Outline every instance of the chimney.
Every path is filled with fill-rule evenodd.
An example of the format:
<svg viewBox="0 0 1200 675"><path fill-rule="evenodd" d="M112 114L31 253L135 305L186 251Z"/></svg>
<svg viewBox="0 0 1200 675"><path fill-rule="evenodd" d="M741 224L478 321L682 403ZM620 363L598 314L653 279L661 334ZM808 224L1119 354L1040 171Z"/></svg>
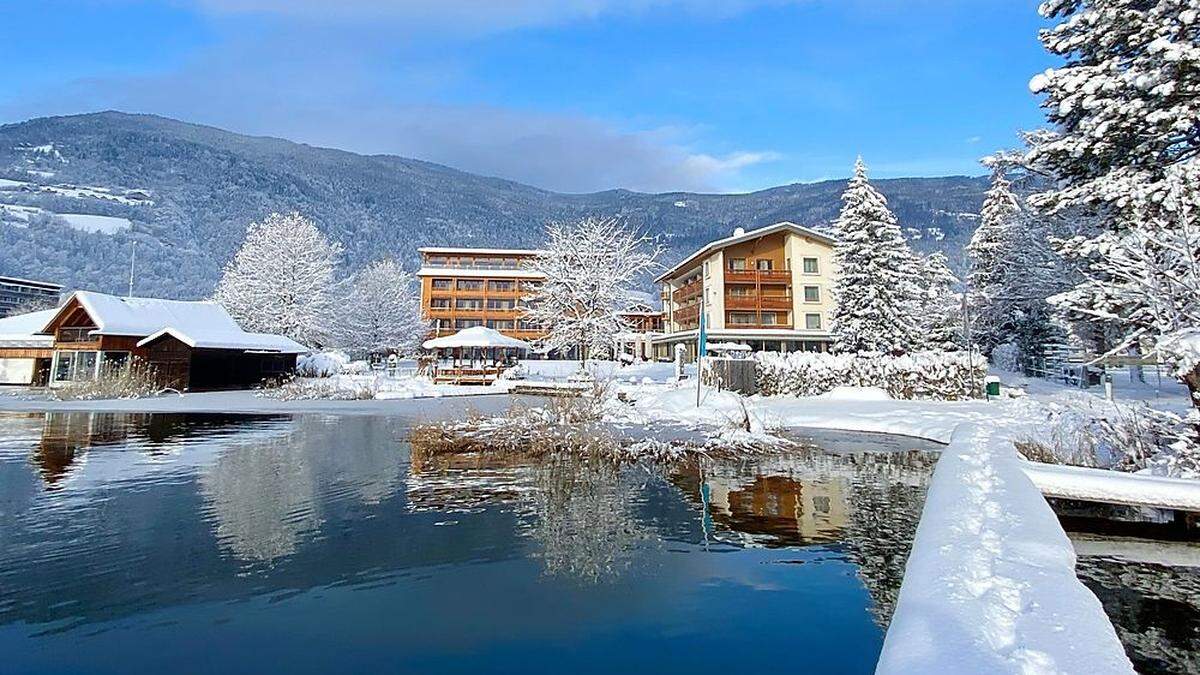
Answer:
<svg viewBox="0 0 1200 675"><path fill-rule="evenodd" d="M736 227L733 232L733 237L738 237L743 236L746 232L743 227Z"/></svg>

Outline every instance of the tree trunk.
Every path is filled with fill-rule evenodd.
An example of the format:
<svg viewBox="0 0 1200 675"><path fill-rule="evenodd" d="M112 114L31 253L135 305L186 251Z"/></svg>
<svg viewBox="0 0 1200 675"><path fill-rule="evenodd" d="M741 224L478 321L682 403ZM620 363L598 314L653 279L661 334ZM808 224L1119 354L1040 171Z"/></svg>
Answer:
<svg viewBox="0 0 1200 675"><path fill-rule="evenodd" d="M1194 407L1200 409L1200 364L1184 375L1182 379L1187 386L1191 397L1191 402Z"/></svg>

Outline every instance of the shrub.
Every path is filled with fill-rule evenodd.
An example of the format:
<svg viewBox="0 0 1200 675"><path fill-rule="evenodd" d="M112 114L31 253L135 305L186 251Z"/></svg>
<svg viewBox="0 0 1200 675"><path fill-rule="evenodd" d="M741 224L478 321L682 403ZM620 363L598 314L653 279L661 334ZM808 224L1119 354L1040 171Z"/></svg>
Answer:
<svg viewBox="0 0 1200 675"><path fill-rule="evenodd" d="M168 390L160 385L156 370L150 365L139 359L132 359L128 364L115 367L103 367L97 377L91 380L71 382L63 386L52 390L56 397L60 400L133 399L157 395Z"/></svg>
<svg viewBox="0 0 1200 675"><path fill-rule="evenodd" d="M879 387L896 399L958 400L981 397L988 364L982 356L958 352L942 352L930 351L898 356L879 354L832 354L812 352L775 353L765 352L755 354L757 386L760 393L767 396L814 396L829 392L838 386Z"/></svg>

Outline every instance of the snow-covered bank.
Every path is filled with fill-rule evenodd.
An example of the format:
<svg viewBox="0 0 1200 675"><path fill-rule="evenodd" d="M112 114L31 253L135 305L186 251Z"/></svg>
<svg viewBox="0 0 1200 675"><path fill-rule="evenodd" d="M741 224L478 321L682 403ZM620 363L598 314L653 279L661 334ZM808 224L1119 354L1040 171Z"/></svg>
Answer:
<svg viewBox="0 0 1200 675"><path fill-rule="evenodd" d="M1100 602L1075 576L1075 551L1047 503L1026 473L1009 437L984 424L964 423L956 429L935 470L877 672L882 673L1085 673L1092 675L1135 672Z"/></svg>
<svg viewBox="0 0 1200 675"><path fill-rule="evenodd" d="M220 413L243 414L300 414L309 413L351 415L394 415L409 416L418 421L458 419L472 412L483 414L500 414L513 405L514 398L502 392L491 395L453 396L446 397L361 400L283 400L260 397L254 391L225 391L165 395L148 398L132 399L61 401L23 396L0 396L0 412L49 412L62 411L144 413ZM526 402L538 399L521 399Z"/></svg>
<svg viewBox="0 0 1200 675"><path fill-rule="evenodd" d="M1144 506L1200 512L1200 481L1189 479L1179 479L1140 474L1131 474L1102 469L1023 462L1024 471L1045 496L1125 505Z"/></svg>

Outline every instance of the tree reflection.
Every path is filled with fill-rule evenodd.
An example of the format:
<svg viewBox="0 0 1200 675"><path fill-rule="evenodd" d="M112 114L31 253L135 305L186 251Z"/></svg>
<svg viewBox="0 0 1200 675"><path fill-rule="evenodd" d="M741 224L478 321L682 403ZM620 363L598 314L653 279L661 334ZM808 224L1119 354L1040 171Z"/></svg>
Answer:
<svg viewBox="0 0 1200 675"><path fill-rule="evenodd" d="M534 474L536 489L531 492L529 504L534 518L529 534L541 544L543 563L548 574L569 576L592 583L619 576L629 565L634 550L641 541L652 538L653 534L633 512L643 481L635 479L636 473L615 463L596 458L569 456L556 456L539 463Z"/></svg>
<svg viewBox="0 0 1200 675"><path fill-rule="evenodd" d="M1178 567L1099 556L1080 556L1077 566L1077 575L1099 598L1129 656L1139 672L1200 673L1200 569L1193 567Z"/></svg>

